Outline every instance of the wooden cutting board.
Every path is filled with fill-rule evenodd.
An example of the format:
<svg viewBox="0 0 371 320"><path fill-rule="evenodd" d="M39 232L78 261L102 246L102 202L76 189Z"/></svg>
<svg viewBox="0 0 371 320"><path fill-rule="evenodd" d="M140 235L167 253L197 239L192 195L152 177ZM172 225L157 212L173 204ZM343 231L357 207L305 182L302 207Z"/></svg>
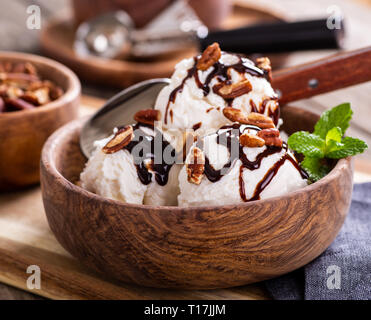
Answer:
<svg viewBox="0 0 371 320"><path fill-rule="evenodd" d="M40 188L38 186L19 192L0 194L0 282L8 284L44 297L55 299L270 299L269 295L262 284L257 284L228 289L200 291L183 291L147 288L115 282L92 272L82 265L61 247L49 229L43 207ZM41 289L28 290L26 283L27 279L30 275L25 272L29 265L38 265L41 270ZM371 181L371 164L357 159L355 181ZM91 113L103 104L103 100L85 96L82 100L81 116Z"/></svg>

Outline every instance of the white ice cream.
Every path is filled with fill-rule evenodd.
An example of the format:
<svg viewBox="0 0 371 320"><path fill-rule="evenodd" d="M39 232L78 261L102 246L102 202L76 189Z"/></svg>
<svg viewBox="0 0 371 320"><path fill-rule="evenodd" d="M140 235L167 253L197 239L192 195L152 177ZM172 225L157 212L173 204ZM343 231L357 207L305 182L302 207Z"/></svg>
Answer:
<svg viewBox="0 0 371 320"><path fill-rule="evenodd" d="M177 195L179 194L178 177L180 165L174 164L170 170L168 181L164 186L159 185L155 180L155 175L152 173L152 181L147 185L143 184L139 179L133 156L128 150L123 149L111 154L104 153L102 149L113 136L95 142L96 149L90 158L80 176L81 186L90 191L104 197L128 203L154 205L177 205Z"/></svg>
<svg viewBox="0 0 371 320"><path fill-rule="evenodd" d="M199 136L214 132L223 125L231 123L223 114L223 108L228 106L243 110L247 114L251 112L250 100L259 108L263 111L261 105L265 99L269 99L265 108L264 114L268 115L274 111L278 106L276 100L276 95L270 83L263 77L254 76L247 73L241 74L232 68L229 68L232 83L236 83L245 79L249 80L252 86L252 90L248 93L240 96L234 99L231 105L219 95L213 92L213 86L221 81L215 76L209 84L209 93L205 96L203 91L197 84L195 77L193 76L186 80L182 89L177 92L175 101L168 104L171 93L182 84L183 80L187 77L188 71L194 66L195 62L193 58L189 59L185 59L176 65L174 73L171 78L171 83L161 91L156 101L155 108L161 111L162 117L162 125L164 129L171 132L175 135L180 134L177 132L187 129L191 129L196 125L201 124L201 127L196 131ZM219 61L223 66L230 66L240 62L240 58L236 55L223 52ZM207 77L215 68L211 67L205 71L196 70L198 77L201 83L205 83ZM242 58L242 63L247 66L254 66L253 62L246 58Z"/></svg>
<svg viewBox="0 0 371 320"><path fill-rule="evenodd" d="M257 199L264 199L285 194L306 186L307 182L293 163L285 157L296 161L286 148L276 149L261 160L259 168L250 169L243 157L236 157L228 169L216 182L212 182L207 178L213 170L221 170L229 161L231 156L228 148L217 142L217 129L233 123L222 114L225 107L231 107L242 110L246 115L252 112L259 112L278 120L279 108L276 95L264 72L256 67L252 61L232 54L222 52L219 61L205 71L196 70L194 58L186 59L177 64L169 85L163 88L156 100L155 108L161 112L161 121L157 122L156 126L177 151L189 150L183 146L184 141L190 141L190 147L195 139L193 135L188 136L185 131L194 129L199 140L203 142L202 150L212 167L203 177L200 184L189 182L186 165L173 164L170 170L167 183L163 186L156 181L152 166L143 166L152 173L152 177L146 174L141 176L146 183L141 182L133 155L126 148L110 154L105 153L101 150L113 136L95 142L96 149L80 176L81 187L104 197L128 203L154 205L200 206L234 204ZM224 99L219 87L249 80L252 90L232 99ZM253 162L270 147L265 146L257 148L241 148L249 162ZM249 128L250 133L257 134L257 129ZM154 134L153 129L146 128L149 135ZM187 154L186 164L190 161L191 153ZM196 147L196 142L191 149ZM243 87L248 90L249 86Z"/></svg>
<svg viewBox="0 0 371 320"><path fill-rule="evenodd" d="M240 169L242 164L241 160L237 158L230 168L227 174L223 175L219 181L215 182L210 182L205 174L200 184L198 185L188 181L186 166L181 169L179 176L180 195L178 197L178 202L179 206L196 206L219 205L235 204L243 202L240 191ZM302 178L301 174L289 160L286 160L278 170L277 173L270 182L260 194L260 199L264 199L281 195L294 191L307 185L307 180ZM246 200L250 200L253 196L257 186L267 173L281 158L287 154L285 148L278 152L270 155L263 159L259 168L260 169L250 170L244 167L241 175ZM217 170L221 169L229 160L229 150L223 145L217 143L217 135L213 134L205 137L203 150L205 155L209 160L213 168ZM249 161L256 160L257 155L263 152L268 147L264 146L257 148L250 148L244 147L243 151ZM190 155L195 145L193 145L185 163L190 163ZM254 130L248 132L255 134ZM290 153L288 154L295 159Z"/></svg>

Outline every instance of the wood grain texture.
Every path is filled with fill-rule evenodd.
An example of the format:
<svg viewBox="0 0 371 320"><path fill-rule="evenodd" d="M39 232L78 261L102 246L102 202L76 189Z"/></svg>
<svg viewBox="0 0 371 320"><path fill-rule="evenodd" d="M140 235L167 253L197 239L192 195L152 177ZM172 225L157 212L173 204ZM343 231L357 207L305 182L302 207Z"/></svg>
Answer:
<svg viewBox="0 0 371 320"><path fill-rule="evenodd" d="M369 81L371 80L371 46L360 49L341 53L315 61L294 67L282 69L274 72L272 86L281 91L280 103L286 103L301 99L308 98L320 94L344 88L350 86ZM310 87L310 80L318 81L317 87Z"/></svg>
<svg viewBox="0 0 371 320"><path fill-rule="evenodd" d="M64 127L51 137L44 147L41 168L41 182L44 206L50 227L63 247L92 269L119 280L154 287L196 289L207 289L237 286L263 280L289 272L311 261L327 248L338 232L349 208L352 188L352 159L341 160L329 175L317 183L282 197L230 206L192 208L162 207L136 205L105 199L82 189L71 183L77 180L86 160L80 152L78 140L82 121L78 120ZM287 106L283 113L287 132L292 132L291 128L306 130L312 128L317 118L314 114Z"/></svg>
<svg viewBox="0 0 371 320"><path fill-rule="evenodd" d="M251 285L233 289L223 290L192 291L153 289L118 282L93 272L83 265L62 248L53 235L49 228L44 211L41 196L41 191L39 187L35 187L11 193L0 194L0 281L44 297L55 299L268 299L269 297L263 285ZM27 277L26 270L28 266L35 264L41 268L41 290L31 290L27 288L26 283ZM19 292L13 296L18 297Z"/></svg>
<svg viewBox="0 0 371 320"><path fill-rule="evenodd" d="M52 60L37 56L19 53L11 53L2 52L0 55L0 60L6 61L25 62L29 61L33 63L39 71L41 77L52 81L64 89L65 93L61 98L36 109L0 114L0 190L10 190L30 185L39 182L39 165L42 146L49 136L58 128L64 124L77 117L77 110L79 102L80 90L80 83L74 73L62 65Z"/></svg>
<svg viewBox="0 0 371 320"><path fill-rule="evenodd" d="M83 58L76 55L73 49L73 45L75 29L72 25L70 17L66 18L62 17L50 21L43 30L41 37L41 46L44 53L49 56L64 63L77 73L81 78L91 83L102 84L107 86L126 87L133 84L147 79L156 78L169 77L173 72L175 65L182 59L191 57L199 52L196 46L192 46L187 50L183 51L178 54L165 55L161 57L145 60L108 60L95 57ZM231 17L227 19L223 27L228 29L229 28L250 24L263 21L276 21L282 19L274 12L261 11L241 6L235 6ZM275 68L285 62L287 54L272 55L272 64Z"/></svg>

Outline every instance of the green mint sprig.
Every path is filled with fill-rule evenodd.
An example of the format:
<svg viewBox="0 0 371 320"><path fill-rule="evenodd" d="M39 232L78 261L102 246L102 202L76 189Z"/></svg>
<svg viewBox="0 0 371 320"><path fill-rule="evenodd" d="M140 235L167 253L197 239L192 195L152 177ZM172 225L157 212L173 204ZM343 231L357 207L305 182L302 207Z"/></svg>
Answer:
<svg viewBox="0 0 371 320"><path fill-rule="evenodd" d="M308 174L311 181L314 182L324 177L331 169L326 159L338 159L356 155L365 151L368 147L366 143L359 139L348 137L344 137L345 132L349 126L353 113L349 103L344 103L324 112L315 126L314 132L310 133L306 131L300 131L293 134L289 137L288 142L289 147L293 150L304 155L304 159L301 164Z"/></svg>

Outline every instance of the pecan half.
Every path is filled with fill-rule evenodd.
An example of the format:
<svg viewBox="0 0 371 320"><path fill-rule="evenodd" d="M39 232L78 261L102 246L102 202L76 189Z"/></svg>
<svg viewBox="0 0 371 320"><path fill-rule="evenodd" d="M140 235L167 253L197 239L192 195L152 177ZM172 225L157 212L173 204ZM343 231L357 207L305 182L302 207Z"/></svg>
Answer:
<svg viewBox="0 0 371 320"><path fill-rule="evenodd" d="M255 113L253 112L248 115L246 124L254 125L260 128L264 129L275 128L275 126L273 120L269 117L259 113Z"/></svg>
<svg viewBox="0 0 371 320"><path fill-rule="evenodd" d="M188 180L188 182L193 183L199 185L201 182L203 177L205 166L205 157L202 151L202 150L197 147L195 147L191 152L190 161L191 162L186 164L186 168Z"/></svg>
<svg viewBox="0 0 371 320"><path fill-rule="evenodd" d="M256 135L248 133L244 133L240 136L239 140L241 145L245 147L249 147L253 148L257 147L261 147L265 145L265 140Z"/></svg>
<svg viewBox="0 0 371 320"><path fill-rule="evenodd" d="M244 124L253 125L263 129L271 128L275 128L275 126L272 119L262 114L253 112L248 115L246 115L239 109L234 108L230 107L225 107L223 110L223 115L228 119L233 122L238 122L242 124Z"/></svg>
<svg viewBox="0 0 371 320"><path fill-rule="evenodd" d="M151 109L144 109L146 110L141 110L137 112L134 116L134 120L140 123L152 125L154 125L155 122L160 120L161 118L161 114L159 110Z"/></svg>
<svg viewBox="0 0 371 320"><path fill-rule="evenodd" d="M272 128L270 129L264 129L258 132L257 135L257 136L261 138L266 142L264 143L268 146L282 147L283 142L280 136L280 133L278 129Z"/></svg>
<svg viewBox="0 0 371 320"><path fill-rule="evenodd" d="M103 152L107 154L111 154L116 152L120 150L126 146L131 142L134 137L134 134L132 126L128 125L123 128L118 130L115 135L102 149Z"/></svg>
<svg viewBox="0 0 371 320"><path fill-rule="evenodd" d="M221 50L218 43L213 43L206 48L197 62L196 66L198 70L204 71L215 64L220 58L221 56Z"/></svg>
<svg viewBox="0 0 371 320"><path fill-rule="evenodd" d="M214 85L213 90L215 93L219 95L225 99L232 99L248 93L252 90L252 86L249 80L244 80L237 83L229 84L221 83Z"/></svg>

